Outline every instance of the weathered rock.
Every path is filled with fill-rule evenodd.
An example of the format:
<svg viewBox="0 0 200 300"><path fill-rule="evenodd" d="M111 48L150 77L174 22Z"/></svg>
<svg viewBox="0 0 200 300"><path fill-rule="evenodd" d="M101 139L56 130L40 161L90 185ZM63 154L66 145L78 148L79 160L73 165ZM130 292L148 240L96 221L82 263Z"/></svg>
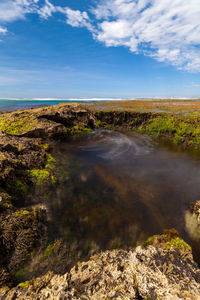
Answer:
<svg viewBox="0 0 200 300"><path fill-rule="evenodd" d="M199 242L200 240L200 200L190 204L190 209L185 212L185 224L186 230L191 238L191 239Z"/></svg>
<svg viewBox="0 0 200 300"><path fill-rule="evenodd" d="M0 130L4 133L11 135L22 137L22 136L47 139L48 138L55 138L57 139L62 136L66 136L66 134L72 134L74 129L75 131L78 129L80 130L85 128L94 126L94 119L91 112L82 107L78 104L60 104L56 106L49 106L30 110L18 111L8 113L1 115L0 122ZM79 128L73 128L77 125Z"/></svg>
<svg viewBox="0 0 200 300"><path fill-rule="evenodd" d="M10 283L10 276L7 272L11 272L13 273L20 269L21 266L30 258L31 252L39 247L46 238L46 212L40 209L31 210L23 209L18 210L13 207L10 203L5 202L0 205L0 250L0 286Z"/></svg>
<svg viewBox="0 0 200 300"><path fill-rule="evenodd" d="M190 254L190 258L172 244L168 250L162 247L148 246L145 249L140 246L135 249L129 251L119 250L108 251L92 256L88 262L79 263L63 276L55 275L51 272L42 277L24 283L8 292L2 289L2 294L6 299L10 299L11 295L17 299L90 299L94 300L99 299L160 299L164 300L181 299L200 299L200 271L198 267L194 262Z"/></svg>

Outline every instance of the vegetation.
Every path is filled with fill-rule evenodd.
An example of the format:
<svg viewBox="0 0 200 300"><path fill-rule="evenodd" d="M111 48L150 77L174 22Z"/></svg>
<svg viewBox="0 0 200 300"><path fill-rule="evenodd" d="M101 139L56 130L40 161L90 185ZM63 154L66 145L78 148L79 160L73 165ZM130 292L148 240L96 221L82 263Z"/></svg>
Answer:
<svg viewBox="0 0 200 300"><path fill-rule="evenodd" d="M165 249L168 250L171 248L176 248L181 251L182 250L187 250L191 251L191 247L183 240L177 237L170 240L170 241L165 243Z"/></svg>
<svg viewBox="0 0 200 300"><path fill-rule="evenodd" d="M185 148L189 148L200 149L200 117L198 113L193 113L188 115L181 115L161 114L157 116L152 116L146 123L142 124L139 128L139 132L145 133L151 135L155 137L165 137L174 144L181 145Z"/></svg>
<svg viewBox="0 0 200 300"><path fill-rule="evenodd" d="M39 185L43 184L46 181L50 178L50 172L48 170L42 169L31 169L33 170L29 170L28 173L33 177L36 179L36 183Z"/></svg>
<svg viewBox="0 0 200 300"><path fill-rule="evenodd" d="M29 188L27 184L23 182L19 179L16 179L15 182L15 186L18 192L19 191L20 191L24 193L25 195L27 193Z"/></svg>
<svg viewBox="0 0 200 300"><path fill-rule="evenodd" d="M19 286L17 287L26 288L30 285L30 281L26 281L24 282L23 282L17 285Z"/></svg>
<svg viewBox="0 0 200 300"><path fill-rule="evenodd" d="M10 118L7 117L9 116L3 117L0 121L0 130L5 132L6 134L15 135L19 135L27 131L31 130L36 127L35 126L37 122L33 119L31 119L30 115L26 115L20 114L22 115L16 114L10 114Z"/></svg>

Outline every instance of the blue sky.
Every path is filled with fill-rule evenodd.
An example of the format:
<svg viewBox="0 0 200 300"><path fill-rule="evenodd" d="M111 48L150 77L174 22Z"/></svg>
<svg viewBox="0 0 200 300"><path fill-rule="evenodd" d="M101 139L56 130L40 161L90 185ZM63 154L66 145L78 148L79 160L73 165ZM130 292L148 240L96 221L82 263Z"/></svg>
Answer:
<svg viewBox="0 0 200 300"><path fill-rule="evenodd" d="M148 97L200 97L200 9L199 0L100 0L96 1L76 0L0 0L0 98L91 98L119 98Z"/></svg>

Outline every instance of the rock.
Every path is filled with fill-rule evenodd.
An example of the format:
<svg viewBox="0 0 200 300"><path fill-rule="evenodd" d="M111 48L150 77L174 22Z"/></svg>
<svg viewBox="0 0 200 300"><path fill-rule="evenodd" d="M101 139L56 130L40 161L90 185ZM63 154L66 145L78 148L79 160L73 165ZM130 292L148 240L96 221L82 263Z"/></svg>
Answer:
<svg viewBox="0 0 200 300"><path fill-rule="evenodd" d="M46 212L42 210L38 209L33 210L29 209L15 209L11 204L7 203L0 204L0 250L0 287L4 285L8 285L11 277L7 272L12 272L12 275L23 266L25 262L29 259L33 250L37 249L46 238ZM8 282L5 282L7 278Z"/></svg>
<svg viewBox="0 0 200 300"><path fill-rule="evenodd" d="M196 241L200 241L200 200L190 204L190 210L187 210L185 213L185 224L186 230L191 238Z"/></svg>
<svg viewBox="0 0 200 300"><path fill-rule="evenodd" d="M56 275L50 272L43 276L24 283L10 291L4 292L4 299L10 299L11 295L15 295L15 299L71 299L75 300L88 299L94 300L99 299L153 299L171 300L174 299L191 299L196 300L200 299L200 270L197 265L193 260L192 255L186 243L179 238L179 244L183 243L183 247L178 246L173 241L179 237L173 237L166 234L152 237L152 241L156 240L157 246L148 245L146 248L139 246L135 249L127 251L123 250L112 250L103 252L95 255L85 262L80 262L67 273L63 275ZM158 243L158 239L162 240L161 244ZM187 252L182 251L186 246Z"/></svg>
<svg viewBox="0 0 200 300"><path fill-rule="evenodd" d="M196 215L197 219L199 225L200 223L200 200L197 200L195 203L191 203L190 206L190 211L191 213Z"/></svg>
<svg viewBox="0 0 200 300"><path fill-rule="evenodd" d="M70 135L82 132L86 132L94 127L95 119L90 111L77 104L59 104L61 105L4 113L0 113L0 220L0 285L6 285L6 279L9 286L10 284L10 272L15 273L21 270L25 263L30 257L33 250L38 249L39 245L46 239L46 213L41 209L18 209L15 207L23 207L30 206L31 203L38 204L55 184L57 179L54 170L55 159L51 156L50 151L54 146L54 141L66 138ZM32 194L35 195L36 201L32 203ZM46 240L44 246L46 245Z"/></svg>

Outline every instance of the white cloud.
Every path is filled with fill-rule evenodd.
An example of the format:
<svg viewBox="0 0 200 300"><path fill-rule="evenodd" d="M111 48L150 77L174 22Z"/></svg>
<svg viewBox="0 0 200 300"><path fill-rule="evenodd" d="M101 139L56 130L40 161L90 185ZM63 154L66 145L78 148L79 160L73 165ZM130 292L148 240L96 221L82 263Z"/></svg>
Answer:
<svg viewBox="0 0 200 300"><path fill-rule="evenodd" d="M92 34L95 39L104 43L107 47L114 46L124 46L130 49L131 52L144 54L153 58L160 62L165 62L176 67L187 71L200 72L200 0L103 0L99 0L98 4L89 11L74 10L68 7L54 6L50 0L0 0L0 25L9 22L24 18L27 13L36 13L42 18L47 19L57 12L65 15L67 24L73 27L86 27ZM0 33L6 33L7 29L0 26Z"/></svg>
<svg viewBox="0 0 200 300"><path fill-rule="evenodd" d="M132 52L139 53L141 52L152 57L162 62L167 62L181 69L189 71L200 72L200 66L200 5L199 0L145 0L102 0L92 11L98 21L97 22L98 31L95 35L96 39L106 44L106 46L127 46Z"/></svg>
<svg viewBox="0 0 200 300"><path fill-rule="evenodd" d="M0 4L0 22L10 22L14 21L18 19L23 19L27 13L36 12L37 10L37 6L38 0L2 0Z"/></svg>
<svg viewBox="0 0 200 300"><path fill-rule="evenodd" d="M7 33L7 29L5 27L1 27L0 25L0 34L3 34Z"/></svg>
<svg viewBox="0 0 200 300"><path fill-rule="evenodd" d="M51 15L59 10L47 0L45 0L45 4L42 8L38 10L38 14L43 18L46 19L50 17L51 16L53 16Z"/></svg>

